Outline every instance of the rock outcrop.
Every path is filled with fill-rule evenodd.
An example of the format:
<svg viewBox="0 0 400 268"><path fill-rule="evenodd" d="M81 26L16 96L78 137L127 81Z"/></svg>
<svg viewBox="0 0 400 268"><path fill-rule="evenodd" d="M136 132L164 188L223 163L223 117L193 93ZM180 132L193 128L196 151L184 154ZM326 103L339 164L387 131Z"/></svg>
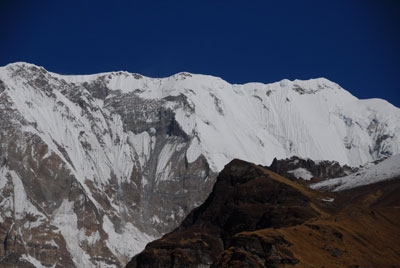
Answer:
<svg viewBox="0 0 400 268"><path fill-rule="evenodd" d="M301 179L306 180L312 179L317 180L335 178L346 176L353 173L357 172L358 167L351 167L347 165L341 165L336 161L322 160L324 161L314 161L310 159L303 159L297 156L293 156L285 159L274 159L270 166L266 168L280 175L290 179L295 180ZM308 178L303 178L302 175L305 177L308 176ZM301 173L302 170L304 174Z"/></svg>

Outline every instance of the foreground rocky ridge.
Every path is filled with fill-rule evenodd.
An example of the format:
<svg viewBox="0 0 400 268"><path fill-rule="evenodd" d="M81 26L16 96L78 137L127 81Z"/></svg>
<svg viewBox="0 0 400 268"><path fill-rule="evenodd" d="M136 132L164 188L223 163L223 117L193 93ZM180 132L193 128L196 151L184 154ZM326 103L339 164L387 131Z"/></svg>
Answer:
<svg viewBox="0 0 400 268"><path fill-rule="evenodd" d="M95 267L122 267L150 241L176 228L191 210L202 203L211 191L217 173L234 157L268 165L274 157L283 158L295 155L307 158L336 160L342 164L357 165L400 152L400 110L382 100L359 100L336 84L325 79L282 81L271 84L250 83L245 85L232 85L216 77L183 73L160 79L123 72L117 72L79 76L66 76L52 73L41 67L26 63L16 63L0 68L0 231L5 246L0 249L0 266Z"/></svg>
<svg viewBox="0 0 400 268"><path fill-rule="evenodd" d="M400 217L399 205L400 179L386 181L337 193L318 192L305 187L291 180L285 178L265 168L239 160L234 160L221 172L211 194L204 204L190 213L179 228L146 246L145 250L131 260L127 267L306 267L398 267L400 263L400 246L398 242L400 235L400 228L398 224Z"/></svg>

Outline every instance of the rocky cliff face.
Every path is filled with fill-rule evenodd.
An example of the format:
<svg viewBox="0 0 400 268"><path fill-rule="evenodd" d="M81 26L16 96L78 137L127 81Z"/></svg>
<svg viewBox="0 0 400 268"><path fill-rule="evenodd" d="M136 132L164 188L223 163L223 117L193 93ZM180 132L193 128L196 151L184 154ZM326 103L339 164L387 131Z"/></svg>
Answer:
<svg viewBox="0 0 400 268"><path fill-rule="evenodd" d="M398 206L400 202L398 195L400 188L399 180L387 181L334 194L314 191L259 166L238 160L234 160L221 172L211 194L204 204L191 212L179 228L146 246L145 250L130 261L126 267L293 267L397 267L400 263L398 239L400 235Z"/></svg>
<svg viewBox="0 0 400 268"><path fill-rule="evenodd" d="M129 258L142 250L146 243L177 227L190 211L206 199L215 181L216 174L234 157L266 165L275 157L283 158L295 155L317 159L337 160L342 164L357 165L400 152L400 110L381 100L360 101L336 84L324 79L305 81L284 81L267 85L256 83L233 85L215 77L182 73L164 79L155 79L124 72L116 72L82 76L65 76L49 72L41 67L25 63L16 63L0 68L0 235L5 242L1 252L0 266L8 267L18 266L79 267L123 267Z"/></svg>
<svg viewBox="0 0 400 268"><path fill-rule="evenodd" d="M35 66L15 66L8 69L10 77L16 84L7 84L0 96L1 123L0 168L0 218L1 224L0 233L5 245L1 251L1 267L39 265L61 267L119 267L125 264L130 256L141 250L147 242L176 226L192 208L203 201L210 190L215 176L203 155L189 161L186 154L192 140L182 130L175 119L175 113L166 104L167 100L146 100L131 94L124 95L117 91L106 98L108 89L101 78L90 83L86 82L80 83L68 82ZM184 106L185 98L172 99L176 106Z"/></svg>

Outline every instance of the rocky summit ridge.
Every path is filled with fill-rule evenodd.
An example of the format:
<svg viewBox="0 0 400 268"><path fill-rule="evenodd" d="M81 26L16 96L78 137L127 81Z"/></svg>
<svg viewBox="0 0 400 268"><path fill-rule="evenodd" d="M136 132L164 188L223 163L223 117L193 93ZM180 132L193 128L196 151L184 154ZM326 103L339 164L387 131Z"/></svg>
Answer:
<svg viewBox="0 0 400 268"><path fill-rule="evenodd" d="M235 157L268 166L274 158L281 159L295 155L316 160L332 160L351 166L356 166L400 153L400 110L383 100L359 100L335 83L323 78L304 81L283 80L272 84L250 83L243 85L233 85L216 77L184 73L165 78L152 78L125 72L115 72L90 75L59 75L29 63L14 63L0 68L0 235L5 242L1 252L0 266L51 267L122 267L149 242L176 228L192 209L203 203L213 187L217 173Z"/></svg>

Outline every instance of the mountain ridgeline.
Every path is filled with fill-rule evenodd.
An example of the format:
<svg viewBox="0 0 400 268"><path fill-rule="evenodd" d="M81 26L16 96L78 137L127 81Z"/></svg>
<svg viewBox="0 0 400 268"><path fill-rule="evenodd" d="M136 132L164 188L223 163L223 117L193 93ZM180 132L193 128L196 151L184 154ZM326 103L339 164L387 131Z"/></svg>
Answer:
<svg viewBox="0 0 400 268"><path fill-rule="evenodd" d="M275 157L281 159L296 155L305 159L337 161L341 165L347 165L345 172L364 164L400 153L400 110L382 99L359 100L335 83L323 78L304 81L283 80L272 84L250 83L243 85L233 85L216 77L183 73L164 78L151 78L125 72L65 76L50 72L41 67L26 63L14 63L0 68L0 233L4 246L1 251L0 267L122 267L149 242L176 228L194 208L200 206L212 191L218 173L234 158L268 166ZM228 244L233 233L227 235L223 243Z"/></svg>

